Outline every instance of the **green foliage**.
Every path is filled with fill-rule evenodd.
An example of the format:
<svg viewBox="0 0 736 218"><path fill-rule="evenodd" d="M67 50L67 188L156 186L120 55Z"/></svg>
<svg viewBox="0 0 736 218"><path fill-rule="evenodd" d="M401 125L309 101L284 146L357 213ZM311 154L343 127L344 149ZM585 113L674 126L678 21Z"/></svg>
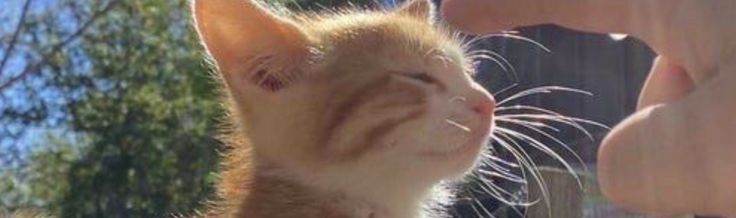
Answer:
<svg viewBox="0 0 736 218"><path fill-rule="evenodd" d="M55 199L60 199L64 193L69 192L69 183L64 179L69 172L70 164L77 160L80 156L79 147L75 143L82 144L86 143L81 139L77 139L73 144L68 137L49 132L44 135L43 139L47 144L34 150L30 156L29 161L29 165L15 170L14 173L7 169L5 174L0 174L0 193L5 193L0 198L1 203L10 209L19 209L14 207L22 206L26 208L31 207L45 207L52 210L58 209L57 205L53 205Z"/></svg>
<svg viewBox="0 0 736 218"><path fill-rule="evenodd" d="M212 177L217 161L216 149L218 144L213 138L217 119L220 115L215 88L207 73L198 44L191 29L185 8L188 1L149 1L123 1L94 26L94 31L87 35L82 45L83 54L93 63L88 71L60 80L59 84L68 89L88 88L81 99L68 105L74 130L89 136L91 141L83 157L71 164L68 176L69 189L59 201L62 217L158 217L177 212L187 212L199 207L201 200L212 194Z"/></svg>

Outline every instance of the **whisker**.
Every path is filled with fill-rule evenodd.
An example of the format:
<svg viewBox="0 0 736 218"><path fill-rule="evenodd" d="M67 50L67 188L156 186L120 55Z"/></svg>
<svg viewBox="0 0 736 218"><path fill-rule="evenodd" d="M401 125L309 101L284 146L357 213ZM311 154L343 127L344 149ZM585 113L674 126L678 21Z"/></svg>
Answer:
<svg viewBox="0 0 736 218"><path fill-rule="evenodd" d="M514 119L502 117L496 117L495 120L497 122L503 122L516 124L521 125L526 125L535 127L540 128L548 129L555 132L560 132L561 130L548 124L541 122L536 122L518 119Z"/></svg>
<svg viewBox="0 0 736 218"><path fill-rule="evenodd" d="M563 116L558 113L554 111L534 106L528 105L515 105L511 106L507 106L497 107L494 112L499 112L513 110L529 110L542 113L554 115L558 115Z"/></svg>
<svg viewBox="0 0 736 218"><path fill-rule="evenodd" d="M502 159L493 155L484 155L485 159L484 160L492 161L496 163L500 163L509 167L516 168L517 168L520 166L518 165Z"/></svg>
<svg viewBox="0 0 736 218"><path fill-rule="evenodd" d="M543 177L540 173L538 169L537 165L528 153L522 148L520 144L514 140L513 134L503 133L505 132L497 132L496 134L500 137L504 138L509 141L499 140L499 144L506 148L515 155L520 155L516 157L525 167L521 168L524 175L527 168L531 176L539 186L542 196L541 196L548 208L549 208L551 204L549 201L550 197L550 193L547 187L548 187ZM535 202L537 202L542 199L536 199ZM504 129L502 128L496 128L499 129Z"/></svg>
<svg viewBox="0 0 736 218"><path fill-rule="evenodd" d="M480 169L482 170L478 170L478 172L484 175L492 176L490 177L493 178L501 178L505 180L522 184L526 184L527 183L525 179L507 172L501 171L492 171L484 170ZM504 173L499 173L499 172L503 172Z"/></svg>
<svg viewBox="0 0 736 218"><path fill-rule="evenodd" d="M492 136L500 146L511 153L514 158L523 167L519 168L524 178L526 179L526 173L528 169L533 179L539 184L543 194L543 199L549 199L548 194L546 183L543 181L542 176L538 173L538 169L536 164L529 154L523 149L521 145L516 142L513 138L502 132L494 132L494 135ZM499 127L498 129L503 129Z"/></svg>
<svg viewBox="0 0 736 218"><path fill-rule="evenodd" d="M513 68L513 64L500 54L496 52L490 50L482 49L478 49L480 50L475 50L469 54L471 58L476 56L474 55L482 55L478 57L485 57L495 61L500 61L502 64L499 65L504 65L508 67L513 73L517 73L514 67ZM501 66L505 69L506 67Z"/></svg>
<svg viewBox="0 0 736 218"><path fill-rule="evenodd" d="M530 96L538 94L545 94L559 91L594 96L589 92L579 89L556 86L543 86L529 89L516 93L500 101L496 105L494 120L500 124L513 125L529 130L532 135L498 125L491 137L499 146L511 155L510 161L491 155L484 155L481 165L489 167L477 170L478 177L497 178L528 187L530 181L534 181L541 192L537 199L526 199L526 203L532 204L543 200L550 209L550 191L537 165L525 148L529 146L549 156L560 163L576 180L580 189L584 188L580 176L572 166L556 151L552 149L537 138L550 140L572 154L577 161L588 171L588 169L583 160L567 143L551 134L551 132L559 132L563 130L557 124L573 127L581 132L594 141L592 134L582 125L589 125L609 129L606 125L590 120L574 117L565 116L555 111L528 105L506 105L512 102ZM513 203L514 197L496 184L490 183L485 179L477 179L486 185L480 187L490 195L507 204ZM495 59L493 55L480 51L473 54L480 55L485 55ZM516 84L501 90L503 92L512 89Z"/></svg>
<svg viewBox="0 0 736 218"><path fill-rule="evenodd" d="M578 173L576 173L573 167L558 154L553 150L546 146L542 143L535 139L519 132L513 130L500 128L499 131L509 134L509 136L517 137L518 138L529 143L532 147L537 149L543 152L557 160L558 160L577 181L582 188L582 182L579 177Z"/></svg>
<svg viewBox="0 0 736 218"><path fill-rule="evenodd" d="M482 163L484 167L490 167L490 170L483 170L482 168L476 170L478 174L490 174L490 172L496 172L502 174L497 176L502 176L509 177L508 179L504 178L505 180L512 181L516 181L518 177L519 178L523 178L520 176L518 176L512 173L511 169L505 168L501 166L494 163L490 163L486 162L487 163ZM519 184L523 183L526 183L526 181L521 181L523 182L514 182Z"/></svg>
<svg viewBox="0 0 736 218"><path fill-rule="evenodd" d="M470 128L450 119L445 119L446 123L450 124L450 125L458 128L466 132L471 132Z"/></svg>
<svg viewBox="0 0 736 218"><path fill-rule="evenodd" d="M606 125L585 119L563 116L552 115L540 114L512 114L508 115L504 114L505 115L498 115L497 118L506 119L535 119L551 121L571 126L577 129L586 135L589 139L593 140L594 138L590 132L577 123L582 123L597 126L605 129L609 129Z"/></svg>
<svg viewBox="0 0 736 218"><path fill-rule="evenodd" d="M471 207L475 213L477 217L482 217L482 215L480 211L478 209L476 205L477 203L473 201L473 202L470 203Z"/></svg>
<svg viewBox="0 0 736 218"><path fill-rule="evenodd" d="M528 110L539 113L552 116L555 122L561 123L572 126L588 136L589 139L593 140L592 135L584 128L577 123L576 120L585 121L584 123L600 127L605 129L609 129L606 125L602 124L592 121L584 119L567 116L562 115L554 111L545 109L539 107L526 105L515 105L513 106L508 106L500 107L495 110L496 113L500 113L512 110ZM498 119L506 121L510 119L507 114L497 114ZM521 119L512 119L518 121ZM564 122L558 120L568 121ZM530 120L525 122L531 122Z"/></svg>
<svg viewBox="0 0 736 218"><path fill-rule="evenodd" d="M461 44L461 47L467 50L471 49L474 44L482 40L490 38L490 37L476 35L474 36L468 35L464 35L464 38L466 38L470 37L470 39L466 39L461 41L465 42Z"/></svg>
<svg viewBox="0 0 736 218"><path fill-rule="evenodd" d="M509 161L501 160L502 162L495 161L488 159L482 159L480 164L487 164L483 166L487 166L492 168L492 170L496 170L501 172L504 173L509 173L514 169L519 169L518 165L507 166L509 165L504 166L503 162L507 162ZM487 156L493 156L491 155L485 155L484 158Z"/></svg>
<svg viewBox="0 0 736 218"><path fill-rule="evenodd" d="M492 94L495 96L502 94L507 91L512 89L518 86L518 83L514 83L497 91Z"/></svg>
<svg viewBox="0 0 736 218"><path fill-rule="evenodd" d="M500 201L505 204L510 205L519 205L524 203L522 202L513 201L515 195L494 184L490 181L486 180L481 177L473 176L476 180L478 186L481 190L476 191L478 192L488 194L495 199Z"/></svg>
<svg viewBox="0 0 736 218"><path fill-rule="evenodd" d="M480 64L482 60L489 60L493 62L502 69L505 73L510 73L512 78L514 82L518 82L519 80L517 71L513 64L500 54L490 50L480 49L471 52L468 54L471 60L473 60L475 65Z"/></svg>
<svg viewBox="0 0 736 218"><path fill-rule="evenodd" d="M532 147L537 149L556 159L562 163L567 169L573 169L562 157L553 150L548 147L541 142L527 135L517 131L505 128L496 128L499 132L507 134L509 136L514 137L526 142L529 142Z"/></svg>
<svg viewBox="0 0 736 218"><path fill-rule="evenodd" d="M575 152L565 143L553 136L548 133L537 127L525 124L522 120L520 120L508 119L507 122L513 124L529 129L541 135L550 139L563 146L567 150L574 155L579 158L581 165L583 162Z"/></svg>
<svg viewBox="0 0 736 218"><path fill-rule="evenodd" d="M509 68L500 60L488 55L484 54L473 54L469 55L469 58L475 62L473 62L476 68L481 62L479 61L481 60L488 60L493 62L498 66L505 72L509 72Z"/></svg>
<svg viewBox="0 0 736 218"><path fill-rule="evenodd" d="M495 218L495 216L489 211L487 209L482 203L483 202L478 201L478 198L472 193L474 192L469 192L470 196L471 195L473 202L480 206L480 207L487 216L488 214L488 217L493 217ZM482 214L478 213L479 216Z"/></svg>
<svg viewBox="0 0 736 218"><path fill-rule="evenodd" d="M521 126L531 130L553 141L561 146L571 154L572 154L577 161L583 166L585 172L589 172L589 170L587 166L583 160L572 148L562 141L546 132L537 128L531 126L523 125L516 123L517 124ZM583 189L584 188L581 180L575 176L577 180L579 187L579 188ZM564 161L564 159L560 159L559 161ZM577 173L573 173L576 174L577 176ZM571 170L573 169L568 169Z"/></svg>
<svg viewBox="0 0 736 218"><path fill-rule="evenodd" d="M467 48L471 46L475 43L481 40L493 38L501 38L517 40L528 43L543 50L548 53L552 53L550 49L538 42L534 40L524 36L516 35L517 32L505 31L505 32L494 34L487 34L479 36L476 36L462 44L463 48Z"/></svg>
<svg viewBox="0 0 736 218"><path fill-rule="evenodd" d="M497 103L497 105L502 105L513 100L514 100L536 94L543 94L550 93L554 91L562 91L582 94L592 96L593 94L589 92L578 89L571 88L558 86L541 86L543 87L538 87L525 90L520 92Z"/></svg>
<svg viewBox="0 0 736 218"><path fill-rule="evenodd" d="M534 106L526 105L515 105L513 106L505 106L496 108L494 112L503 112L511 110L528 110L541 113L555 116L563 119L567 119L572 121L581 122L592 125L609 130L611 128L604 124L589 120L568 116L563 115L554 111Z"/></svg>

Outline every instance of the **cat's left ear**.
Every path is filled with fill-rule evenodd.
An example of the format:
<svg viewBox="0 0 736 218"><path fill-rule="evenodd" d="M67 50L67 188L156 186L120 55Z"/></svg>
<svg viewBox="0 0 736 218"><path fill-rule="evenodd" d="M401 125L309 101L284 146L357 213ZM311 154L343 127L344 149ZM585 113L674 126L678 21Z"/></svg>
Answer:
<svg viewBox="0 0 736 218"><path fill-rule="evenodd" d="M264 91L275 92L285 87L299 75L298 66L309 58L309 41L307 35L292 20L280 17L261 5L257 0L192 0L191 5L195 25L204 46L219 68L227 84L237 89L256 88Z"/></svg>
<svg viewBox="0 0 736 218"><path fill-rule="evenodd" d="M435 17L435 12L434 4L429 0L407 0L404 4L400 6L397 10L398 13L414 17L419 19L426 20L432 23Z"/></svg>

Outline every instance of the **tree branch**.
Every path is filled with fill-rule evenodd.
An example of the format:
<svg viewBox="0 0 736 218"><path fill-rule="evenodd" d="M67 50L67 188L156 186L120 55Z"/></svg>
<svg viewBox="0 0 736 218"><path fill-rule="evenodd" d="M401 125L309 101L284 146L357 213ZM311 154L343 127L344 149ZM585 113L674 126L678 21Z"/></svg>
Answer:
<svg viewBox="0 0 736 218"><path fill-rule="evenodd" d="M39 71L41 67L49 62L49 58L59 52L67 45L84 34L85 32L95 21L108 12L118 4L122 1L120 0L114 0L109 3L102 9L96 12L85 22L72 34L67 37L62 41L52 47L50 51L46 54L43 57L39 62L32 64L26 66L23 71L17 75L0 84L0 92L1 92L10 87L17 82L23 79L33 72Z"/></svg>
<svg viewBox="0 0 736 218"><path fill-rule="evenodd" d="M0 62L0 75L4 74L3 73L4 68L6 64L13 52L19 36L22 31L23 31L26 18L27 18L27 13L29 10L32 0L27 0L23 5L20 17L18 23L7 48L5 52L5 54L3 58Z"/></svg>

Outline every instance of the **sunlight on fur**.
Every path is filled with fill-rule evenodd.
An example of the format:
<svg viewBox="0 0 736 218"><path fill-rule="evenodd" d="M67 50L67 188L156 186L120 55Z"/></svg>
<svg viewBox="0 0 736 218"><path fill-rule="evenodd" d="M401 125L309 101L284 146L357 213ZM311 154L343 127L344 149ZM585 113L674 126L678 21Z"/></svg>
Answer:
<svg viewBox="0 0 736 218"><path fill-rule="evenodd" d="M558 130L547 122L555 122L575 127L587 133L582 124L600 125L591 121L568 117L538 107L510 104L529 95L560 91L590 94L576 89L557 87L543 87L522 91L497 103L489 93L473 80L475 65L484 60L493 61L512 73L514 69L503 57L491 51L468 51L474 40L466 40L434 22L432 3L427 0L414 0L394 10L374 11L359 9L348 9L302 14L291 13L281 9L271 9L251 0L197 0L192 3L194 22L211 62L218 70L213 75L221 84L226 107L230 110L222 138L230 148L225 152L217 196L202 216L214 217L446 217L444 210L453 202L453 183L474 174L483 192L509 204L527 205L533 202L520 201L507 191L493 184L491 180L502 179L523 184L529 179L537 180L547 195L543 180L536 171L537 166L521 146L530 146L557 159L574 175L573 169L561 156L538 140L505 125L522 127L549 138L568 149L567 145L548 133ZM503 160L495 156L487 145L491 139L513 155L515 160ZM535 43L531 40L508 33L486 37L502 36ZM521 174L513 174L513 169L521 170Z"/></svg>
<svg viewBox="0 0 736 218"><path fill-rule="evenodd" d="M449 217L448 208L458 201L469 201L478 217L495 217L478 199L478 195L491 196L508 205L528 206L537 203L548 203L549 192L535 162L525 148L536 149L557 160L573 175L577 176L574 167L537 137L544 137L579 158L555 133L561 131L555 124L571 126L587 134L586 126L606 127L596 122L562 115L552 110L514 103L528 96L557 92L567 92L588 95L592 93L570 88L551 86L523 90L497 101L492 97L511 90L505 89L492 95L473 80L478 63L491 61L514 76L516 71L509 61L494 51L470 49L474 43L489 37L501 37L520 40L550 51L535 41L507 32L467 39L435 21L433 4L428 0L411 0L396 9L372 10L357 8L329 9L319 12L295 13L278 6L266 5L254 0L191 0L193 20L210 64L215 68L211 75L220 85L223 103L229 114L222 121L221 140L229 147L224 150L216 196L195 217L411 218ZM524 199L493 182L503 180L525 186L532 180L541 187L542 199ZM20 211L13 213L0 213L0 217L39 218L48 216L34 211ZM511 154L512 160L500 159L495 148ZM470 194L470 199L456 199L460 190ZM478 183L477 190L460 184L468 181ZM536 136L526 135L521 129L531 132ZM173 217L189 217L193 215L177 215Z"/></svg>

